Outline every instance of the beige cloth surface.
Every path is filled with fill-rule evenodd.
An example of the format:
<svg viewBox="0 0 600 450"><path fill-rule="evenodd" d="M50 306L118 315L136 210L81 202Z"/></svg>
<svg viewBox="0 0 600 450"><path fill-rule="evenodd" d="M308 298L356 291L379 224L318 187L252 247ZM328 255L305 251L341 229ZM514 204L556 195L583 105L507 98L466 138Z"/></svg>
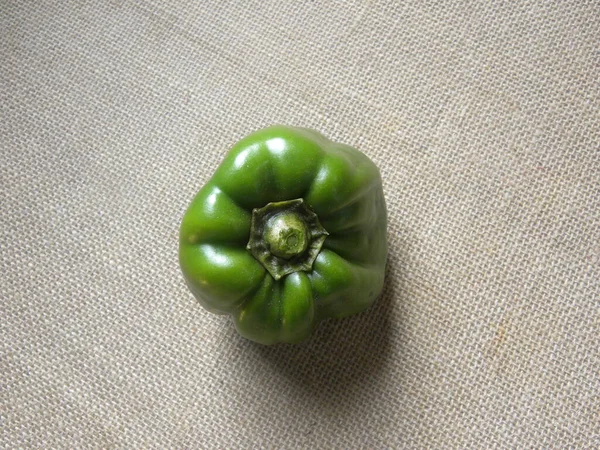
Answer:
<svg viewBox="0 0 600 450"><path fill-rule="evenodd" d="M594 1L549 2L375 1L148 1L66 2L0 1L0 157L0 447L8 448L600 448L600 5ZM390 257L385 291L375 307L351 319L325 322L309 342L296 346L261 347L237 336L229 319L204 312L185 287L177 263L178 228L184 209L235 140L274 122L315 128L331 138L360 148L381 167L389 212Z"/></svg>

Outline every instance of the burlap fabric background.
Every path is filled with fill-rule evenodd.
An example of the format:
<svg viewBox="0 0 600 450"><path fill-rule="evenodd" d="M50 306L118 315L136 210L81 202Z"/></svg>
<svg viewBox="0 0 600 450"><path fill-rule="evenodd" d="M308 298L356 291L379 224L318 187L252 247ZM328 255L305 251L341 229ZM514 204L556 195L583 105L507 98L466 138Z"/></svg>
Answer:
<svg viewBox="0 0 600 450"><path fill-rule="evenodd" d="M488 2L300 1L165 1L57 2L0 1L0 184L2 204L0 215L0 442L3 447L60 448L532 448L600 447L600 8L598 2ZM204 312L184 286L177 262L178 226L186 206L236 139L274 122L317 128L329 137L359 147L381 167L389 211L390 254L386 289L375 307L352 319L323 323L311 341L299 346L260 347L237 336L229 319Z"/></svg>

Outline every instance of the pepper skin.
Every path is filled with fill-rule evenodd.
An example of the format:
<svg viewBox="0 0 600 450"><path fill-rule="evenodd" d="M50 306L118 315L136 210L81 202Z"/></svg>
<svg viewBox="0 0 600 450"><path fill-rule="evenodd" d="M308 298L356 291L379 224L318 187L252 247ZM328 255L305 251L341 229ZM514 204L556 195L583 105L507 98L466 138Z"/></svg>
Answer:
<svg viewBox="0 0 600 450"><path fill-rule="evenodd" d="M386 227L387 215L379 170L369 158L354 148L330 141L314 130L283 126L274 126L256 132L238 142L229 152L213 176L194 198L183 218L180 231L179 261L187 285L203 307L212 312L232 315L237 330L244 337L263 344L296 343L306 339L321 319L339 318L360 312L372 305L382 290L387 254Z"/></svg>

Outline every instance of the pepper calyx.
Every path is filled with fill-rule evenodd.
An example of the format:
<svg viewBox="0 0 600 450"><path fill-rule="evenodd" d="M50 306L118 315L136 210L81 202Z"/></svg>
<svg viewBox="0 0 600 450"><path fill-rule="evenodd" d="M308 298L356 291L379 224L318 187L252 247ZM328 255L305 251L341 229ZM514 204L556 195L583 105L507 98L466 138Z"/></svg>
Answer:
<svg viewBox="0 0 600 450"><path fill-rule="evenodd" d="M311 271L313 263L320 251L328 233L321 225L316 214L301 199L269 203L263 207L254 209L252 215L250 238L246 248L258 260L274 279L278 280L288 274L300 271Z"/></svg>

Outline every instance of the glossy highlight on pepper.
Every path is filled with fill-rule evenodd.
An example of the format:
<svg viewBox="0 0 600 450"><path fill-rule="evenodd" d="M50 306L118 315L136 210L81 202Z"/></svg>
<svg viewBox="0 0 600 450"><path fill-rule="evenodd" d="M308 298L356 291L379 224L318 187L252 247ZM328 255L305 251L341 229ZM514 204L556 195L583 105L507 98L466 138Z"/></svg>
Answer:
<svg viewBox="0 0 600 450"><path fill-rule="evenodd" d="M328 318L338 318L357 313L369 307L382 291L387 253L386 230L387 223L386 210L379 170L367 156L350 146L332 142L316 131L288 126L274 126L253 133L234 145L207 184L202 187L189 206L182 221L180 232L179 260L186 283L201 305L211 312L231 315L241 336L264 344L301 342L310 335L319 321Z"/></svg>

